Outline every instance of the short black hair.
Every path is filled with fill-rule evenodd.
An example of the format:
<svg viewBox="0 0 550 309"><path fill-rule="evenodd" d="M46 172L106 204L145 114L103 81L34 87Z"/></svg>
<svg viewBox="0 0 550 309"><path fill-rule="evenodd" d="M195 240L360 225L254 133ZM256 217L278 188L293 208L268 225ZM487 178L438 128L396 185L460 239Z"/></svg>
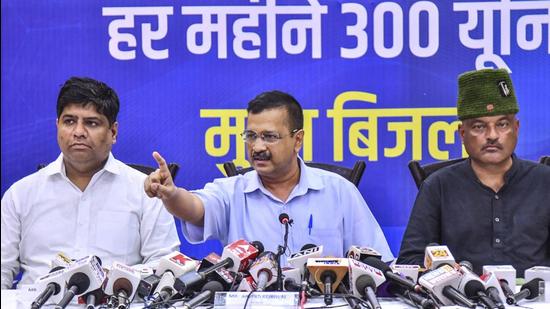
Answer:
<svg viewBox="0 0 550 309"><path fill-rule="evenodd" d="M119 110L119 99L115 91L103 82L87 77L72 77L66 81L60 90L57 101L57 115L58 119L67 105L76 104L84 106L91 104L96 108L97 112L107 117L110 126L116 121Z"/></svg>
<svg viewBox="0 0 550 309"><path fill-rule="evenodd" d="M282 107L286 109L288 114L288 123L291 131L303 129L303 111L301 106L294 97L286 93L275 90L261 93L248 103L247 113L252 114L257 114L269 109L280 108Z"/></svg>

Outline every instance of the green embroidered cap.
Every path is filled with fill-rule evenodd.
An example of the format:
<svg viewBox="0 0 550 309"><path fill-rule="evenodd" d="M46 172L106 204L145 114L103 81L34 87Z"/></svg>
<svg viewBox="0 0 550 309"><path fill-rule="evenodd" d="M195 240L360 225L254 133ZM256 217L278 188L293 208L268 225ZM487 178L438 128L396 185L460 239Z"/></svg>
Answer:
<svg viewBox="0 0 550 309"><path fill-rule="evenodd" d="M458 79L458 90L457 113L460 120L480 117L509 114L516 114L519 110L511 79L506 69L481 69L483 70L469 71L461 74Z"/></svg>

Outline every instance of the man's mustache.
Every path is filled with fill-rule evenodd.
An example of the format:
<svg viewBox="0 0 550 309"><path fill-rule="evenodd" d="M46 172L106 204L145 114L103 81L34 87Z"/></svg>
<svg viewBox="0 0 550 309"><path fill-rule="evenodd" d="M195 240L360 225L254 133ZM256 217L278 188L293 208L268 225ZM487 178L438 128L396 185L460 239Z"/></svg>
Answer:
<svg viewBox="0 0 550 309"><path fill-rule="evenodd" d="M270 153L266 151L263 152L255 153L252 154L252 159L255 160L269 160L271 157Z"/></svg>
<svg viewBox="0 0 550 309"><path fill-rule="evenodd" d="M484 146L483 144L482 150L486 150L484 149L491 147L495 147L499 149L503 149L502 145L496 141L491 141L487 142Z"/></svg>

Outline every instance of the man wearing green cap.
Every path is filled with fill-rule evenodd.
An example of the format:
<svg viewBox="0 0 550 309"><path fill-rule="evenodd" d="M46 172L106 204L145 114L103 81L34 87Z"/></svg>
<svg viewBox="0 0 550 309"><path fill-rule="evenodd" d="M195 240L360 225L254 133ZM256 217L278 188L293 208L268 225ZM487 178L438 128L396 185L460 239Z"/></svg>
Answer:
<svg viewBox="0 0 550 309"><path fill-rule="evenodd" d="M418 193L401 246L398 263L423 265L425 247L432 242L448 246L456 261L468 260L472 263L476 272L480 273L483 265L494 265L511 264L516 268L518 276L523 276L524 270L536 265L550 266L550 167L533 162L519 159L514 153L518 138L519 124L516 114L519 110L514 89L508 72L503 69L486 69L464 73L458 77L458 118L463 122L459 126L459 133L470 159L439 170L424 181Z"/></svg>

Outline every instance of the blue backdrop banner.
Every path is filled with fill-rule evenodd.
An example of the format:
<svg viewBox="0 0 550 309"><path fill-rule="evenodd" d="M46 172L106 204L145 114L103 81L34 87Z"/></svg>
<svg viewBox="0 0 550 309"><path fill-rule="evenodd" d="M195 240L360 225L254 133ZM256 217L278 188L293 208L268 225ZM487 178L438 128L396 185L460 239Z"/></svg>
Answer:
<svg viewBox="0 0 550 309"><path fill-rule="evenodd" d="M115 89L120 96L119 135L112 153L123 162L155 165L151 152L157 150L170 162L178 162L181 168L175 183L181 187L196 189L215 178L223 176L221 163L232 160L238 165L247 166L245 146L239 136L245 127L247 102L261 92L277 89L293 94L305 109L305 142L301 156L307 161L334 163L350 167L359 159L368 162L359 189L384 230L393 252L397 253L417 190L406 164L413 159L426 163L465 155L457 133L456 107L457 76L464 71L489 67L506 68L511 72L520 106L520 137L516 152L521 157L534 160L550 153L550 1L453 1L219 0L159 1L131 0L83 1L32 1L2 0L2 194L17 180L35 171L38 164L53 161L57 156L55 103L60 86L71 76L88 76L104 81ZM216 242L193 246L183 240L182 251L197 257L220 248Z"/></svg>

